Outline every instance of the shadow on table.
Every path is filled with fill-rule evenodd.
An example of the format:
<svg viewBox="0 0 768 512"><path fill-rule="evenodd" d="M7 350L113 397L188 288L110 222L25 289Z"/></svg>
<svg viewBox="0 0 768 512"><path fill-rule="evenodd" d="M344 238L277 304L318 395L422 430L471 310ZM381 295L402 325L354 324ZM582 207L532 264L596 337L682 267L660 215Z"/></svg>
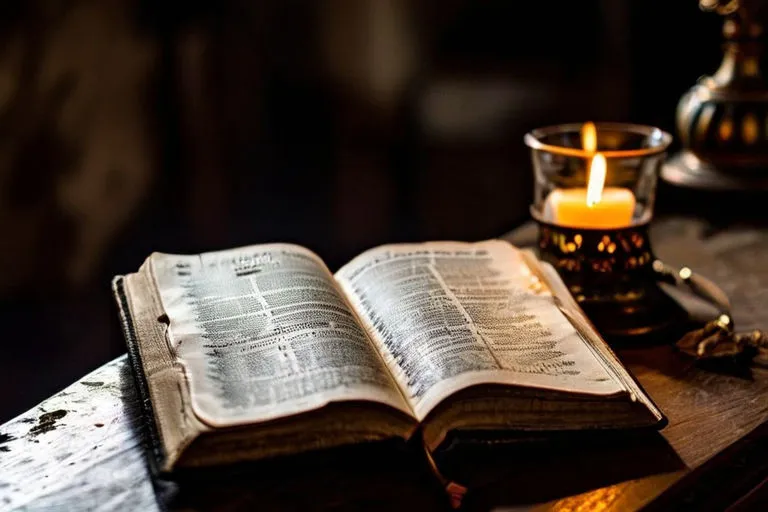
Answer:
<svg viewBox="0 0 768 512"><path fill-rule="evenodd" d="M507 440L483 445L477 442L458 441L437 459L445 477L466 485L470 490L464 500L464 510L486 510L498 507L511 507L542 503L631 480L685 469L685 465L673 449L660 434L655 432L562 433L538 439Z"/></svg>
<svg viewBox="0 0 768 512"><path fill-rule="evenodd" d="M447 497L422 459L402 442L390 441L362 446L349 447L223 468L201 470L173 476L173 480L155 479L155 488L161 507L168 510L294 510L377 511L408 510L430 511L449 510Z"/></svg>
<svg viewBox="0 0 768 512"><path fill-rule="evenodd" d="M155 488L162 508L172 510L417 510L421 511L450 510L446 494L416 449L403 443L387 442L360 447L351 447L251 464L174 475L173 479L155 479ZM506 440L501 444L459 441L436 457L445 476L470 488L463 502L463 510L487 510L492 508L540 503L585 492L632 479L684 469L684 465L658 433L606 434L598 435L563 434L545 439Z"/></svg>

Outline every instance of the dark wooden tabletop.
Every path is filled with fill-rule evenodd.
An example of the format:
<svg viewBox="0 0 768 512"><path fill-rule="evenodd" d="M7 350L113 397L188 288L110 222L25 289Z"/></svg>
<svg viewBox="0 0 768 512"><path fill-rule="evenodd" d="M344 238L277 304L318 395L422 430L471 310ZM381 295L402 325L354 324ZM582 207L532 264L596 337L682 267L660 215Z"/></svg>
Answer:
<svg viewBox="0 0 768 512"><path fill-rule="evenodd" d="M733 365L701 366L664 343L619 350L619 355L670 420L661 433L611 436L588 440L567 437L511 451L496 451L487 465L484 458L467 459L463 470L485 475L489 466L496 471L468 494L463 508L475 510L637 510L641 508L687 510L759 510L768 504L768 369ZM329 508L335 510L446 509L446 501L433 482L423 479L389 448L365 455L335 455L321 463L302 458L264 466L237 476L196 478L191 484L151 479L143 453L140 405L125 356L100 368L0 428L0 509L95 510L226 509L290 509ZM718 232L701 221L672 218L657 221L653 229L654 250L669 264L686 265L716 281L731 296L736 324L739 328L768 327L763 308L768 302L768 229L745 226ZM532 232L526 227L510 235L519 244L524 244ZM312 482L307 486L298 485L302 471Z"/></svg>

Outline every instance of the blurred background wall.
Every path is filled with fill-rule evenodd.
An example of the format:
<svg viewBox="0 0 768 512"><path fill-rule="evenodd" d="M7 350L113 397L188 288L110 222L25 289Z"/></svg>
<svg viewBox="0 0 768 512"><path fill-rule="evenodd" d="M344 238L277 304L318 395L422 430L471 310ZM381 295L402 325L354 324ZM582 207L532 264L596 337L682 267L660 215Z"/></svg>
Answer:
<svg viewBox="0 0 768 512"><path fill-rule="evenodd" d="M531 188L529 159L521 137L534 126L587 119L644 122L672 131L676 101L698 76L715 70L720 58L720 17L700 12L696 1L594 1L324 0L154 2L148 0L6 0L0 4L0 338L0 421L6 421L124 350L108 290L111 276L135 270L151 251L192 252L278 240L305 244L323 256L332 270L366 247L386 242L426 239L481 239L503 233L526 220Z"/></svg>

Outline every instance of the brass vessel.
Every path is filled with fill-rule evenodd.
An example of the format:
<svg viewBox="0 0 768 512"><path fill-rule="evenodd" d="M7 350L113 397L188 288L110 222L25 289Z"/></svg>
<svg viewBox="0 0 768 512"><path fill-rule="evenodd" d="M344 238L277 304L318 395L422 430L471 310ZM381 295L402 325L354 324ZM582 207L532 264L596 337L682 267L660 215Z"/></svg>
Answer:
<svg viewBox="0 0 768 512"><path fill-rule="evenodd" d="M677 132L684 149L667 161L662 169L661 175L664 180L675 185L691 188L717 190L745 190L768 189L768 87L761 70L764 31L762 18L765 2L758 0L699 0L701 9L716 12L724 16L723 33L725 39L723 61L714 75L702 77L680 100L677 113Z"/></svg>

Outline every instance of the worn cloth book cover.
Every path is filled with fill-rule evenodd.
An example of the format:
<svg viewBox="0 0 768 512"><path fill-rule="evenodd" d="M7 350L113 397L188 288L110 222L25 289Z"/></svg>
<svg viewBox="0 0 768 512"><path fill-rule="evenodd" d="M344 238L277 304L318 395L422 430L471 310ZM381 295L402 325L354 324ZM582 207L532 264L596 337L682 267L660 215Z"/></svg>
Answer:
<svg viewBox="0 0 768 512"><path fill-rule="evenodd" d="M153 457L158 472L258 460L340 446L398 438L424 445L428 453L436 453L452 439L483 433L537 436L566 431L617 430L663 426L664 416L631 377L584 316L553 269L506 242L495 240L477 243L437 242L380 246L363 253L333 275L318 256L303 247L287 244L260 245L195 255L152 254L137 273L115 278L113 285L132 362L143 393L153 436Z"/></svg>

